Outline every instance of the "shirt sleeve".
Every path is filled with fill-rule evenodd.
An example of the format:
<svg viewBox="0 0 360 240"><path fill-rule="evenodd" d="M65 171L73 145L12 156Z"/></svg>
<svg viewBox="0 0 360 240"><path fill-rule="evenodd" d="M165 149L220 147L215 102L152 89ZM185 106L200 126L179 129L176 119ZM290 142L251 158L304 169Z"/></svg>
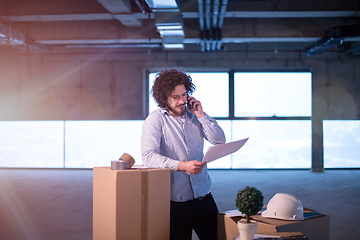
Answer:
<svg viewBox="0 0 360 240"><path fill-rule="evenodd" d="M180 161L169 158L160 154L160 146L162 135L162 126L161 119L160 115L155 112L150 114L144 122L142 131L141 144L142 158L143 162L146 167L153 167L168 168L174 171L178 171L178 166Z"/></svg>
<svg viewBox="0 0 360 240"><path fill-rule="evenodd" d="M218 124L215 119L214 119L210 117L205 113L205 116L197 120L201 123L203 127L204 135L205 139L214 145L219 144L225 143L226 140L225 135L222 129Z"/></svg>

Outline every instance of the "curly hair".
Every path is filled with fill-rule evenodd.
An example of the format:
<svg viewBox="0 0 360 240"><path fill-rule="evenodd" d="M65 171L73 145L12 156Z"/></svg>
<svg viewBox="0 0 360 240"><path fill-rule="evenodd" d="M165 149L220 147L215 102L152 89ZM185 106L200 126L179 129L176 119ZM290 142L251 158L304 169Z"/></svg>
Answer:
<svg viewBox="0 0 360 240"><path fill-rule="evenodd" d="M195 91L195 86L192 82L192 78L187 74L183 72L173 69L168 70L163 70L156 75L154 84L151 90L151 93L157 103L159 107L164 108L166 105L167 99L177 85L184 85L186 90L189 95Z"/></svg>

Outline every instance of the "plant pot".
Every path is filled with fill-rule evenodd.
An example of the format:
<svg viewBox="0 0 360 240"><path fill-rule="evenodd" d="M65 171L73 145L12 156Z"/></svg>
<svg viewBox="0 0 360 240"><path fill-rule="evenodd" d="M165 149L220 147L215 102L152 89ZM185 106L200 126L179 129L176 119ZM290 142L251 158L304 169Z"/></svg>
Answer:
<svg viewBox="0 0 360 240"><path fill-rule="evenodd" d="M246 219L238 221L238 225L240 237L240 240L253 240L258 224L256 221L251 220L249 224L248 222L247 224Z"/></svg>

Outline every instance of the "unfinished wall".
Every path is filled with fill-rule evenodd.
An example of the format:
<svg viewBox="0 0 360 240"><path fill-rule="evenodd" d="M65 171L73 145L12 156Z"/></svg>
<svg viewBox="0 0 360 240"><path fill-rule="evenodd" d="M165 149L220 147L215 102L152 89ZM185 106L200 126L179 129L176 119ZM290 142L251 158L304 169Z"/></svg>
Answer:
<svg viewBox="0 0 360 240"><path fill-rule="evenodd" d="M78 59L71 57L58 60L52 59L48 61L36 58L28 59L14 57L0 60L0 85L0 120L82 120L105 119L143 119L142 108L142 69L138 64L124 61L110 61L98 59L96 57L88 59L84 58Z"/></svg>
<svg viewBox="0 0 360 240"><path fill-rule="evenodd" d="M146 115L144 105L146 98L144 94L147 90L144 78L146 69L169 67L179 67L191 72L196 69L207 70L223 70L247 68L267 68L271 69L302 68L309 68L313 74L313 117L321 119L360 119L360 67L360 59L315 59L307 58L302 60L294 59L243 59L232 57L228 59L224 57L209 57L193 56L188 57L172 55L167 56L161 55L128 56L114 55L109 56L105 55L52 55L50 56L33 56L29 58L22 56L8 56L0 58L0 120L81 120L104 119L143 119Z"/></svg>
<svg viewBox="0 0 360 240"><path fill-rule="evenodd" d="M8 56L0 58L0 121L9 120L83 120L144 119L147 115L147 85L145 80L146 70L176 67L188 71L200 70L205 71L226 71L240 69L282 69L307 68L311 70L313 79L312 90L312 171L323 171L323 132L322 121L330 119L360 119L360 64L360 59L356 58L327 59L286 57L278 58L256 58L255 56L217 53L191 54L178 54L149 54L145 55L131 54L95 54L26 56Z"/></svg>

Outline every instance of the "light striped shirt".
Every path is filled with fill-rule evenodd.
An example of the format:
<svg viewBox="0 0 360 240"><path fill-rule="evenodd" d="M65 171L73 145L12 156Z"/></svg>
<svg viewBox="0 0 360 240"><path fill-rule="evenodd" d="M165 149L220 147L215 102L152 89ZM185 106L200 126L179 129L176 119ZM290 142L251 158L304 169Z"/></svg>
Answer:
<svg viewBox="0 0 360 240"><path fill-rule="evenodd" d="M212 144L218 144L225 143L225 136L223 131L214 118L210 118L207 114L199 119L187 110L183 117L183 122L177 119L165 109L158 109L150 114L144 122L142 132L141 145L143 162L146 167L159 167L171 169L171 200L181 202L204 196L210 192L211 183L206 164L200 174L196 175L192 175L182 171L178 171L178 166L181 161L187 161L196 160L201 162L203 158L203 152L204 138Z"/></svg>

